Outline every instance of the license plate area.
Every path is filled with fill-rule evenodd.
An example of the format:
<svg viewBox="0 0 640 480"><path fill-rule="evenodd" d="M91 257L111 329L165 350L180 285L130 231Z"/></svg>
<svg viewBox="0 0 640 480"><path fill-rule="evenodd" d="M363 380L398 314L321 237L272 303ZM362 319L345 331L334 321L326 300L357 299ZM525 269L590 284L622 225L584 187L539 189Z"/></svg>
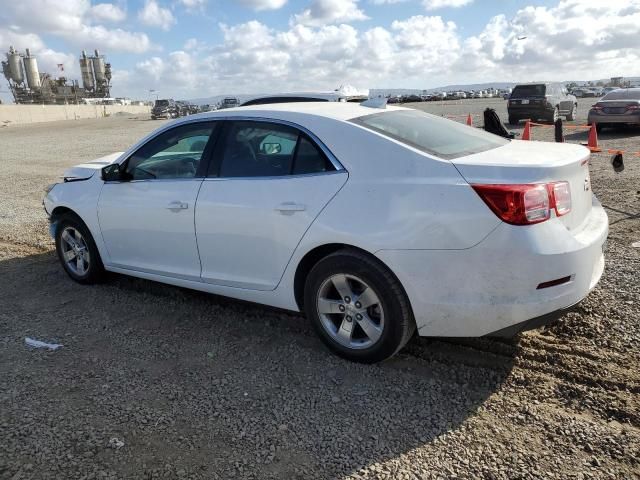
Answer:
<svg viewBox="0 0 640 480"><path fill-rule="evenodd" d="M531 102L527 99L523 99L521 102L521 104L525 105L530 103Z"/></svg>

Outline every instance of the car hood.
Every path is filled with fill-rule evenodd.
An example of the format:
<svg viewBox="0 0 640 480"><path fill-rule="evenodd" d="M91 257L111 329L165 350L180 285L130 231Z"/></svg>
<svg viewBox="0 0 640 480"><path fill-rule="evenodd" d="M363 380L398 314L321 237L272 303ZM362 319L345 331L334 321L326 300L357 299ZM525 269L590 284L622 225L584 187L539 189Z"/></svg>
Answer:
<svg viewBox="0 0 640 480"><path fill-rule="evenodd" d="M95 172L100 170L104 167L117 161L124 152L117 152L96 159L92 161L80 164L70 168L65 171L62 176L65 181L71 181L84 180L92 177L95 173Z"/></svg>

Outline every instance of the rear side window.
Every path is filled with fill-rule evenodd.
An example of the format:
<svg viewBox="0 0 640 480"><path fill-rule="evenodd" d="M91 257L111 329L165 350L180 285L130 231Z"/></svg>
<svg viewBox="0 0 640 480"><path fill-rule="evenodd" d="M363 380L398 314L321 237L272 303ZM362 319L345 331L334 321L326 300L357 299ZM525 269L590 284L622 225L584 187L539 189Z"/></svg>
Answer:
<svg viewBox="0 0 640 480"><path fill-rule="evenodd" d="M634 90L629 89L627 90L622 89L616 90L611 92L604 96L601 100L640 100L640 89Z"/></svg>
<svg viewBox="0 0 640 480"><path fill-rule="evenodd" d="M471 154L486 151L507 144L508 140L493 134L416 110L407 110L388 111L356 118L352 122L389 137L425 152L446 159L452 159Z"/></svg>
<svg viewBox="0 0 640 480"><path fill-rule="evenodd" d="M290 126L266 122L241 121L232 123L229 127L220 157L219 176L224 178L235 177L276 177L327 172L335 169L331 163L324 154L305 134Z"/></svg>
<svg viewBox="0 0 640 480"><path fill-rule="evenodd" d="M533 84L529 85L518 85L514 88L510 98L518 98L538 96L543 97L546 95L546 86L543 84Z"/></svg>

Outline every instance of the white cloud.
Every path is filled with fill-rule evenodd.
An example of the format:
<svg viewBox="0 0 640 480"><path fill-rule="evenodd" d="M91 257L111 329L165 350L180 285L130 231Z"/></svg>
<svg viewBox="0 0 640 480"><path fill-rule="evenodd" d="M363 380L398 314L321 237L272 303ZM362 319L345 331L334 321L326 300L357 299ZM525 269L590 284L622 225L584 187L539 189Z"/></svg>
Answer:
<svg viewBox="0 0 640 480"><path fill-rule="evenodd" d="M358 7L358 0L313 0L309 7L299 14L294 15L292 22L304 25L315 26L319 26L336 23L346 23L368 19L364 12Z"/></svg>
<svg viewBox="0 0 640 480"><path fill-rule="evenodd" d="M19 29L15 31L24 35L29 34L48 35L60 38L68 44L78 49L85 48L89 45L94 48L109 49L113 51L121 51L141 53L151 49L151 43L147 35L142 32L133 32L121 29L111 29L97 23L99 15L105 20L115 21L125 13L114 4L104 3L92 6L89 0L67 0L58 2L54 0L20 0L6 3L0 11L0 25L18 25ZM30 48L36 49L36 44Z"/></svg>
<svg viewBox="0 0 640 480"><path fill-rule="evenodd" d="M126 13L123 9L116 5L109 3L101 3L95 5L91 7L91 15L95 20L100 21L119 22L123 21L126 17Z"/></svg>
<svg viewBox="0 0 640 480"><path fill-rule="evenodd" d="M470 4L475 0L423 0L422 5L428 10L434 10L442 8L457 8L465 6Z"/></svg>
<svg viewBox="0 0 640 480"><path fill-rule="evenodd" d="M185 7L189 12L202 11L203 11L205 6L207 2L207 0L179 0L179 3Z"/></svg>
<svg viewBox="0 0 640 480"><path fill-rule="evenodd" d="M238 2L244 6L252 9L256 11L269 10L276 10L282 8L287 2L287 0L238 0Z"/></svg>
<svg viewBox="0 0 640 480"><path fill-rule="evenodd" d="M138 19L146 25L160 28L164 30L168 30L177 22L170 9L162 7L154 0L146 0L143 8L138 13Z"/></svg>

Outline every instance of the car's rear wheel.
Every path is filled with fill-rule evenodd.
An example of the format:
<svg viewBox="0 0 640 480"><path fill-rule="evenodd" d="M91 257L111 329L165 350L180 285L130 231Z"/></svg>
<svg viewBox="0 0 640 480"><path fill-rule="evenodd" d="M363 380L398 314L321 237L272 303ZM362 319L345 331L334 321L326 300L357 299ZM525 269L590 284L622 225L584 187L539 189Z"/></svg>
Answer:
<svg viewBox="0 0 640 480"><path fill-rule="evenodd" d="M566 120L569 121L574 121L577 115L577 104L574 104L572 109L571 113L566 116Z"/></svg>
<svg viewBox="0 0 640 480"><path fill-rule="evenodd" d="M384 360L394 355L406 344L415 331L415 324L408 299L400 283L390 271L376 259L366 254L351 250L342 250L324 258L313 267L306 280L304 303L306 313L323 342L334 352L346 359L364 363L372 363Z"/></svg>
<svg viewBox="0 0 640 480"><path fill-rule="evenodd" d="M551 117L548 119L550 122L555 124L555 122L559 119L560 115L559 114L559 110L556 106Z"/></svg>
<svg viewBox="0 0 640 480"><path fill-rule="evenodd" d="M88 229L80 219L74 215L68 214L63 216L57 221L55 237L56 249L59 259L65 271L74 281L84 284L90 284L97 283L103 279L105 272L100 256L92 236Z"/></svg>

